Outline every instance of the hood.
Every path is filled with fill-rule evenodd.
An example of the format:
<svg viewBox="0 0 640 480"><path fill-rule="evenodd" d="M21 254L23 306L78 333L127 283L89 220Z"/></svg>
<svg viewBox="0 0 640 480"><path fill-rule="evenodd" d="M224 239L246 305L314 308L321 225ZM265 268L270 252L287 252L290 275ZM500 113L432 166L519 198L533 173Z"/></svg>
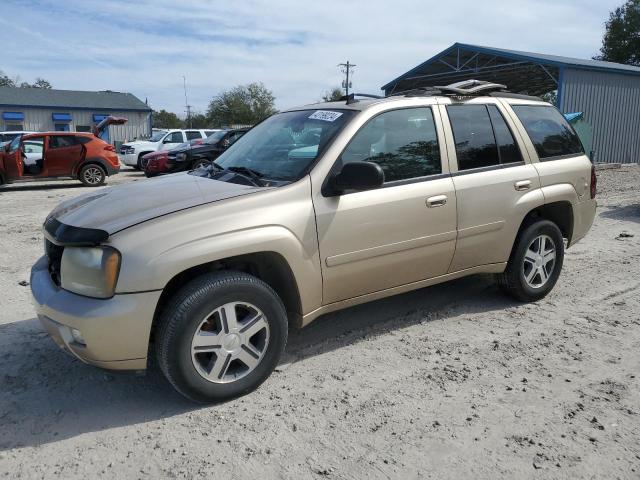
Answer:
<svg viewBox="0 0 640 480"><path fill-rule="evenodd" d="M54 220L65 225L87 229L97 229L111 234L142 222L170 213L204 204L231 198L264 190L264 188L224 182L185 173L181 173L150 180L146 180L105 188L98 192L93 192L62 202L50 214L44 223L49 223Z"/></svg>
<svg viewBox="0 0 640 480"><path fill-rule="evenodd" d="M168 155L168 151L164 150L160 150L162 151L159 151L148 153L143 156L143 159L150 160L151 160L162 157Z"/></svg>
<svg viewBox="0 0 640 480"><path fill-rule="evenodd" d="M188 151L192 149L193 147L190 143L186 143L172 149L167 152L171 154L171 155L175 155L179 153L183 153Z"/></svg>
<svg viewBox="0 0 640 480"><path fill-rule="evenodd" d="M124 143L122 146L140 147L145 148L150 148L155 149L157 146L159 142L152 142L144 140L139 140L141 141L136 141Z"/></svg>

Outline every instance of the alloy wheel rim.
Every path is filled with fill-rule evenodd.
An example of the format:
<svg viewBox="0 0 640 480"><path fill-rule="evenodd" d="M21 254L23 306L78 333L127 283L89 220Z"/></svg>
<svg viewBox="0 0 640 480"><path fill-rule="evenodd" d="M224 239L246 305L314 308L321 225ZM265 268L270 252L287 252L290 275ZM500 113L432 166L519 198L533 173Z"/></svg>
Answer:
<svg viewBox="0 0 640 480"><path fill-rule="evenodd" d="M218 307L204 318L197 328L193 336L191 344L191 354L192 362L197 372L206 380L213 383L230 383L238 380L249 374L260 364L267 350L270 334L269 325L263 313L255 306L246 302L231 302Z"/></svg>
<svg viewBox="0 0 640 480"><path fill-rule="evenodd" d="M535 289L543 287L549 280L555 268L556 254L556 246L554 241L547 235L539 235L530 243L525 253L522 269L524 279L528 286Z"/></svg>
<svg viewBox="0 0 640 480"><path fill-rule="evenodd" d="M100 170L96 167L92 167L87 169L86 169L84 173L84 178L87 183L92 184L96 184L100 183L102 174Z"/></svg>

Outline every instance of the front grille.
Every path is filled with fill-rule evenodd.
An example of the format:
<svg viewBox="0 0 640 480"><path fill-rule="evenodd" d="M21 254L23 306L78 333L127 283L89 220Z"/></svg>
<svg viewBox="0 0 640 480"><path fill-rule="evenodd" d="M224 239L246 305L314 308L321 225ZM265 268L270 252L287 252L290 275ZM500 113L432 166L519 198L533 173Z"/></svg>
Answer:
<svg viewBox="0 0 640 480"><path fill-rule="evenodd" d="M52 280L56 285L60 286L61 282L60 277L61 260L64 248L64 247L56 245L48 240L45 239L45 253L48 258L49 264L48 266L50 275Z"/></svg>

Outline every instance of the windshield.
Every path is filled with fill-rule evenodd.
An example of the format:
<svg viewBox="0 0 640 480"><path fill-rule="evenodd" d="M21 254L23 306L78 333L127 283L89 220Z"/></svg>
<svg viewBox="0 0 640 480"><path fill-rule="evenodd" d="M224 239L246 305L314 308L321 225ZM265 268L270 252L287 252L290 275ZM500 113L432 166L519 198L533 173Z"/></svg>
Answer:
<svg viewBox="0 0 640 480"><path fill-rule="evenodd" d="M153 134L149 139L148 141L153 142L157 142L161 140L167 132L165 131L154 132Z"/></svg>
<svg viewBox="0 0 640 480"><path fill-rule="evenodd" d="M216 160L216 164L226 169L241 167L251 169L267 179L275 180L294 181L302 176L332 138L345 126L356 112L348 110L306 110L275 114L246 133Z"/></svg>
<svg viewBox="0 0 640 480"><path fill-rule="evenodd" d="M203 143L208 144L215 144L219 142L227 133L227 131L222 130L224 131L219 131L214 133L205 139Z"/></svg>

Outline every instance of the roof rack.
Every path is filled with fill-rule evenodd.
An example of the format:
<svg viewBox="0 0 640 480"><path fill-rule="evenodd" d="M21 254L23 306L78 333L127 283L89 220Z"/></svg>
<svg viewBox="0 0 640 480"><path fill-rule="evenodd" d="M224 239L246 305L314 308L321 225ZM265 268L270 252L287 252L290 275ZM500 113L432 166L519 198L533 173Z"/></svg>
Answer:
<svg viewBox="0 0 640 480"><path fill-rule="evenodd" d="M394 93L388 96L426 96L443 95L466 96L475 96L488 94L492 92L507 92L507 87L504 85L490 82L471 79L454 83L446 86L420 87Z"/></svg>
<svg viewBox="0 0 640 480"><path fill-rule="evenodd" d="M346 101L346 104L351 104L356 102L359 101L355 99L356 95L358 97L362 97L375 99L379 99L384 98L384 97L377 95L362 93L350 93L352 94L342 96L339 100L340 101Z"/></svg>

